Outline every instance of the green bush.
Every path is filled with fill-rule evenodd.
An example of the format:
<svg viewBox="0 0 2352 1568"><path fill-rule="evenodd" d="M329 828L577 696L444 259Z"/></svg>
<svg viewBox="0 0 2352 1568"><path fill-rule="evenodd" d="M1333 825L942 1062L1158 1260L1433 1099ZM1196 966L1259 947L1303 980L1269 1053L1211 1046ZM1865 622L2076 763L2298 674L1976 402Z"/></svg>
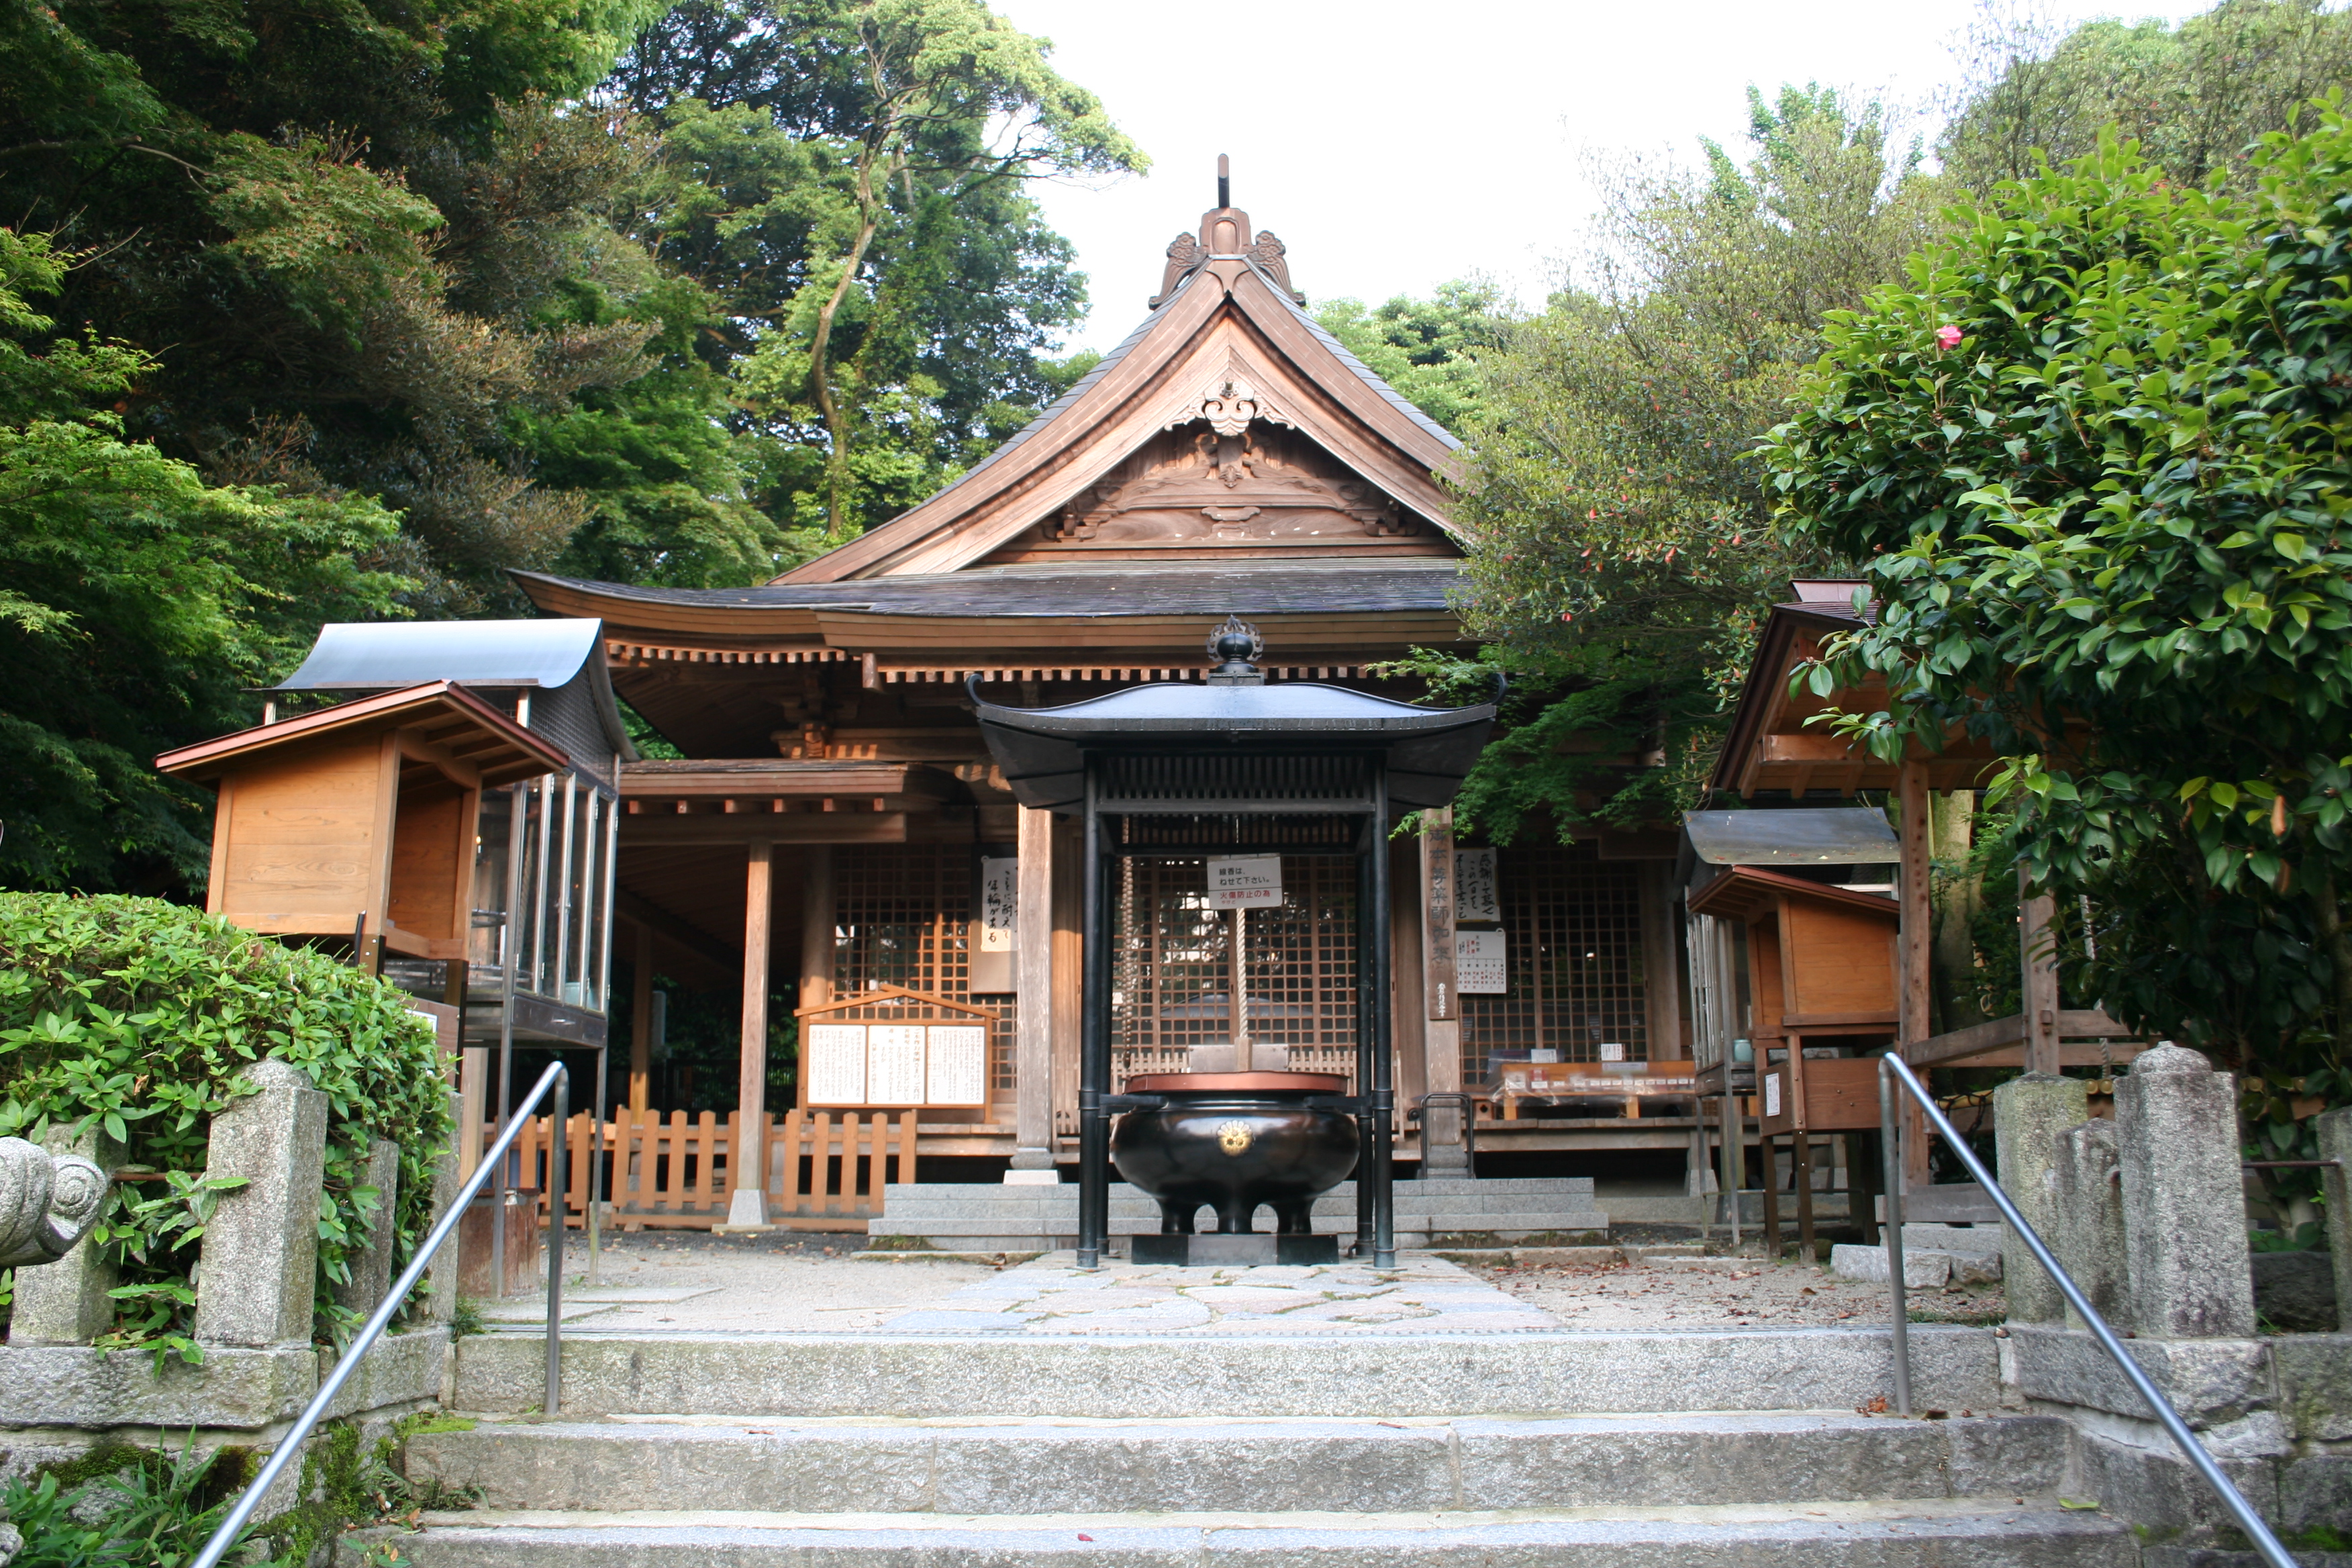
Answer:
<svg viewBox="0 0 2352 1568"><path fill-rule="evenodd" d="M396 989L320 953L288 947L192 910L133 897L0 893L0 1134L39 1139L50 1127L97 1124L127 1145L131 1165L160 1179L123 1184L90 1244L108 1247L122 1267L117 1322L103 1342L200 1358L188 1334L195 1298L188 1275L217 1190L203 1179L211 1116L240 1093L236 1075L248 1063L273 1057L300 1068L330 1100L325 1184L319 1220L317 1334L333 1342L358 1321L330 1292L384 1215L364 1173L370 1142L389 1138L403 1150L394 1226L395 1270L404 1264L429 1225L434 1160L449 1132L440 1061L431 1028Z"/></svg>

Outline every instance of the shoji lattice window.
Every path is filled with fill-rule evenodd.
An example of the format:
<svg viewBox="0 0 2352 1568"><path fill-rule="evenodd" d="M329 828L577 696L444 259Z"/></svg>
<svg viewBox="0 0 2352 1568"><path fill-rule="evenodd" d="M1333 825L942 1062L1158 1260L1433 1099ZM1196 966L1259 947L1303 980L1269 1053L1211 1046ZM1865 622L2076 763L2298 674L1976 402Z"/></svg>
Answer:
<svg viewBox="0 0 2352 1568"><path fill-rule="evenodd" d="M1014 1004L1011 995L975 1000L969 994L969 924L973 868L970 850L955 846L843 847L835 851L835 984L837 996L887 984L986 1008L992 1017L990 1051L992 1099L1005 1100L1014 1092Z"/></svg>
<svg viewBox="0 0 2352 1568"><path fill-rule="evenodd" d="M1193 1046L1226 1043L1233 1037L1232 974L1229 955L1235 912L1206 909L1202 860L1127 858L1119 863L1119 927L1114 973L1114 1077L1121 1085L1129 1074L1188 1069ZM1318 857L1285 857L1283 906L1244 912L1244 998L1256 1066L1352 1074L1354 1045L1354 870L1349 860Z"/></svg>
<svg viewBox="0 0 2352 1568"><path fill-rule="evenodd" d="M1599 860L1596 846L1585 845L1501 850L1496 857L1509 988L1504 995L1462 995L1462 1068L1465 1083L1491 1083L1496 1058L1527 1058L1533 1050L1556 1049L1561 1061L1599 1060L1602 1043L1622 1043L1627 1059L1646 1059L1646 1001L1642 956L1640 898L1635 863Z"/></svg>

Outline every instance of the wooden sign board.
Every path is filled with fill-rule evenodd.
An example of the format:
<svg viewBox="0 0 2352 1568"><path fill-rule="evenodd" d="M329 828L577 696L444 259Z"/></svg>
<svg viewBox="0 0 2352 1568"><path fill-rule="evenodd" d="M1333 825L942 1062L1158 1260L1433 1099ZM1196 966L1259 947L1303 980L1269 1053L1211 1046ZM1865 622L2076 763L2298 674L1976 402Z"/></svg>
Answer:
<svg viewBox="0 0 2352 1568"><path fill-rule="evenodd" d="M1877 1084L1878 1064L1875 1057L1809 1060L1803 1061L1804 1114L1801 1123L1786 1060L1758 1069L1758 1106L1760 1131L1767 1136L1796 1131L1844 1131L1874 1130L1880 1126Z"/></svg>
<svg viewBox="0 0 2352 1568"><path fill-rule="evenodd" d="M987 1103L988 1026L983 1022L812 1022L805 1030L802 1058L810 1106L912 1106L982 1107Z"/></svg>

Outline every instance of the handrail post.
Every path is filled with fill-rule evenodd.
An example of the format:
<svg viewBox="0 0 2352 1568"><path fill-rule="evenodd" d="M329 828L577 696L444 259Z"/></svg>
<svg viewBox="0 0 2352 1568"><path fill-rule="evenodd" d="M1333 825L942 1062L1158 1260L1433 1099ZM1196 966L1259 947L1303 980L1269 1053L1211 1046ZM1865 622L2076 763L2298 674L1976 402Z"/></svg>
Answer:
<svg viewBox="0 0 2352 1568"><path fill-rule="evenodd" d="M1887 1223L1883 1233L1891 1288L1891 1323L1896 1412L1906 1418L1912 1414L1907 1338L1907 1307L1902 1233L1903 1215L1901 1124L1895 1082L1885 1064L1894 1057L1882 1056L1878 1084L1882 1134L1882 1167L1885 1178Z"/></svg>
<svg viewBox="0 0 2352 1568"><path fill-rule="evenodd" d="M1908 1066L1892 1052L1881 1057L1882 1117L1887 1117L1892 1101L1889 1084L1900 1087L1919 1106L1927 1127L1944 1137L1948 1146L1998 1208L2005 1221L2055 1284L2105 1354L2145 1401L2157 1420L2272 1568L2297 1568L2275 1535L2221 1470L2134 1356L2130 1353L1967 1142L1952 1126ZM1891 1183L1889 1219L1898 1223L1889 1259L1896 1302L1902 1301L1899 1265L1899 1184ZM1898 1389L1907 1391L1906 1318L1898 1312L1895 1327Z"/></svg>
<svg viewBox="0 0 2352 1568"><path fill-rule="evenodd" d="M568 1177L566 1139L569 1102L568 1071L560 1061L554 1065L558 1075L553 1087L551 1133L549 1146L548 1209L549 1220L544 1414L551 1418L560 1412L560 1328L564 1256L567 1235Z"/></svg>
<svg viewBox="0 0 2352 1568"><path fill-rule="evenodd" d="M302 1444L375 1342L381 1336L442 1247L448 1243L473 1198L491 1181L531 1112L551 1087L565 1080L565 1070L560 1060L549 1065L515 1116L509 1121L416 1250L368 1320L345 1348L321 1384L188 1568L215 1568L241 1535L258 1504L289 1465L299 1456Z"/></svg>

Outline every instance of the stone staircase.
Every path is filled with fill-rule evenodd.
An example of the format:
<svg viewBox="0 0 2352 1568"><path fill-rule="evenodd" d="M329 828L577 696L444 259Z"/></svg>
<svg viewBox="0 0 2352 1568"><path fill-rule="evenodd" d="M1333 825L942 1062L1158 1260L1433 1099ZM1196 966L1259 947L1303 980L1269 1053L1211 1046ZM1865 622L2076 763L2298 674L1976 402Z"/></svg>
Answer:
<svg viewBox="0 0 2352 1568"><path fill-rule="evenodd" d="M1604 1240L1610 1216L1597 1208L1591 1178L1469 1179L1433 1178L1396 1183L1394 1228L1399 1247L1423 1247L1437 1237L1485 1245L1543 1238ZM979 1184L906 1184L887 1188L884 1215L867 1221L869 1236L916 1240L928 1249L970 1252L1024 1252L1071 1247L1076 1243L1077 1185L1023 1185ZM1161 1221L1156 1202L1129 1184L1110 1187L1109 1232L1114 1238L1159 1232ZM1356 1184L1350 1180L1318 1198L1312 1213L1317 1232L1352 1237L1356 1223ZM1257 1224L1270 1228L1270 1216L1262 1212Z"/></svg>
<svg viewBox="0 0 2352 1568"><path fill-rule="evenodd" d="M498 1333L462 1341L455 1405L486 1414L473 1429L412 1436L402 1458L409 1479L475 1506L425 1514L421 1532L359 1532L341 1544L344 1564L386 1536L415 1568L638 1568L677 1563L754 1568L963 1568L1109 1558L1124 1567L1692 1568L1759 1563L1833 1568L2123 1568L2138 1563L2138 1543L2115 1521L2056 1505L2074 1465L2071 1430L2053 1417L1990 1414L1999 1394L1996 1342L1986 1331L1921 1327L1914 1337L1918 1395L1951 1418L1911 1421L1856 1413L1886 1389L1887 1337L1858 1331L1231 1336L1214 1338L630 1334L567 1338L564 1419L536 1419L539 1341Z"/></svg>

